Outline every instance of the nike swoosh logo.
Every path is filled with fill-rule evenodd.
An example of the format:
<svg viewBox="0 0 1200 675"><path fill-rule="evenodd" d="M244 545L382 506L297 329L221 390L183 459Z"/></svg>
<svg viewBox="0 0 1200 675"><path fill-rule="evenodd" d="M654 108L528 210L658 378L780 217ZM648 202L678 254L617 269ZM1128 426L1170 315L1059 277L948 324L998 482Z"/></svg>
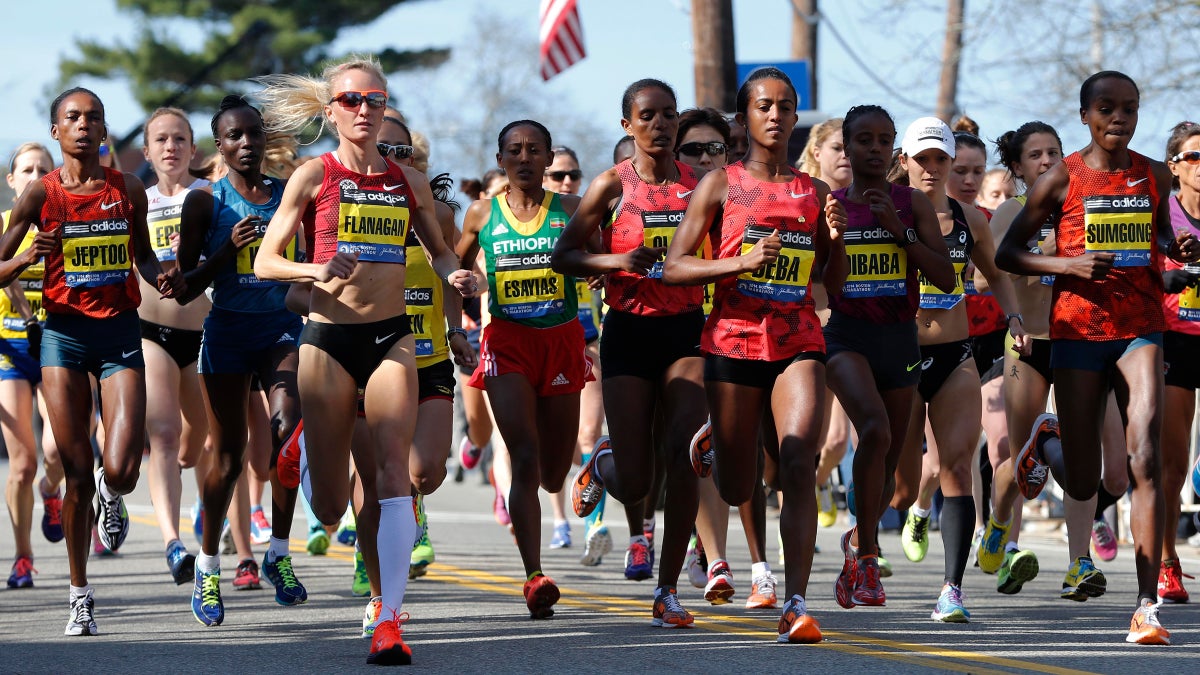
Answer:
<svg viewBox="0 0 1200 675"><path fill-rule="evenodd" d="M1147 180L1148 180L1148 176L1143 178L1135 181L1128 180L1126 181L1127 187L1133 187Z"/></svg>
<svg viewBox="0 0 1200 675"><path fill-rule="evenodd" d="M919 359L918 361L911 365L907 366L906 365L906 370L910 372L914 370L916 368L922 363Z"/></svg>
<svg viewBox="0 0 1200 675"><path fill-rule="evenodd" d="M789 190L788 195L794 199L798 199L809 195L810 193L795 194L793 191Z"/></svg>
<svg viewBox="0 0 1200 675"><path fill-rule="evenodd" d="M695 190L687 190L689 191L681 192L677 192L677 198L683 199L689 196Z"/></svg>
<svg viewBox="0 0 1200 675"><path fill-rule="evenodd" d="M380 344L387 340L391 337L397 333L393 333L382 337L375 337L375 344L379 345Z"/></svg>
<svg viewBox="0 0 1200 675"><path fill-rule="evenodd" d="M135 349L135 350L125 353L127 352L122 352L122 358L128 358L140 352L140 349Z"/></svg>
<svg viewBox="0 0 1200 675"><path fill-rule="evenodd" d="M120 203L120 201L109 203L103 203L100 205L101 209L106 211L114 207Z"/></svg>
<svg viewBox="0 0 1200 675"><path fill-rule="evenodd" d="M403 184L390 185L384 184L383 186L383 190L387 191L391 191L396 189L402 186Z"/></svg>

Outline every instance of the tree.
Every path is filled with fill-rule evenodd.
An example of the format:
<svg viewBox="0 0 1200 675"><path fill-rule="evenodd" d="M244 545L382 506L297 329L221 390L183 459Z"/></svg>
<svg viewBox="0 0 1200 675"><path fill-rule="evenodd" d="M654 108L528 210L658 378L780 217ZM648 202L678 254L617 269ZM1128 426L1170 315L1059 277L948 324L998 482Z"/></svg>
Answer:
<svg viewBox="0 0 1200 675"><path fill-rule="evenodd" d="M93 40L78 41L79 57L66 59L60 65L60 87L80 76L129 79L137 101L148 111L168 102L189 111L214 109L224 94L245 86L242 81L255 76L283 72L306 73L318 70L324 63L345 56L330 50L330 44L342 29L371 23L391 8L406 0L117 0L118 7L134 19L131 41L106 44ZM375 55L389 73L406 69L439 65L449 57L449 50L441 48L407 51L386 48L379 51L366 46L358 51ZM195 31L208 35L200 49L191 51L170 37L184 31Z"/></svg>

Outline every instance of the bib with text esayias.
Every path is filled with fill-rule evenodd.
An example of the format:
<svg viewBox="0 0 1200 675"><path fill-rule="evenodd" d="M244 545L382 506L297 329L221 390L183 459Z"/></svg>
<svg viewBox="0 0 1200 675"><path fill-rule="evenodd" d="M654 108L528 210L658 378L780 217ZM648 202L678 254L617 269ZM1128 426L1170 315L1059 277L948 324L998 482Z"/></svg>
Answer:
<svg viewBox="0 0 1200 675"><path fill-rule="evenodd" d="M406 250L405 246L410 217L410 195L403 181L398 181L394 186L384 182L381 189L360 188L353 180L341 180L338 226L337 251L356 254L359 261L406 264Z"/></svg>

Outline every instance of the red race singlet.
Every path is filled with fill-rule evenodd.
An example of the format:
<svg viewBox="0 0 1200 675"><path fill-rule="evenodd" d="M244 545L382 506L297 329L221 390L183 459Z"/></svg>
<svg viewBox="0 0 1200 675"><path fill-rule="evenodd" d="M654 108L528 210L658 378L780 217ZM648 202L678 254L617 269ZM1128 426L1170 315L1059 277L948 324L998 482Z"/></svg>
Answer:
<svg viewBox="0 0 1200 675"><path fill-rule="evenodd" d="M331 152L320 157L325 170L322 187L313 205L311 216L304 219L314 224L309 259L316 264L323 264L341 251L357 254L359 262L406 263L405 245L415 198L400 166L386 161L388 169L385 173L369 175L354 172L344 167Z"/></svg>

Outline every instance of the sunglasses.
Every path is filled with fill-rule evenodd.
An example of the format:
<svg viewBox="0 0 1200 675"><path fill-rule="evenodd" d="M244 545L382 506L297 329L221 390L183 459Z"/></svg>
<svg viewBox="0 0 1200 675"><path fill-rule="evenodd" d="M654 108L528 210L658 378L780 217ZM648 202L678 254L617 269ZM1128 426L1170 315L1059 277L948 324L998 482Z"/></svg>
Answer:
<svg viewBox="0 0 1200 675"><path fill-rule="evenodd" d="M393 154L397 161L412 157L414 153L414 148L410 145L399 144L391 145L384 143L377 143L377 148L381 155L386 158L389 154Z"/></svg>
<svg viewBox="0 0 1200 675"><path fill-rule="evenodd" d="M544 175L555 182L562 182L568 177L575 181L581 180L583 174L579 168L574 170L566 171L547 171Z"/></svg>
<svg viewBox="0 0 1200 675"><path fill-rule="evenodd" d="M711 156L724 155L727 151L727 145L721 142L712 142L706 143L692 142L681 145L678 149L678 153L684 155L691 157L699 157L703 152Z"/></svg>
<svg viewBox="0 0 1200 675"><path fill-rule="evenodd" d="M1196 164L1200 163L1200 151L1192 150L1194 151L1189 151L1181 152L1171 158L1171 162L1177 163L1182 161L1191 164Z"/></svg>
<svg viewBox="0 0 1200 675"><path fill-rule="evenodd" d="M388 96L386 92L378 90L371 90L369 91L346 91L339 94L330 99L329 103L339 102L346 109L356 110L360 108L365 100L368 107L377 109L386 107Z"/></svg>

